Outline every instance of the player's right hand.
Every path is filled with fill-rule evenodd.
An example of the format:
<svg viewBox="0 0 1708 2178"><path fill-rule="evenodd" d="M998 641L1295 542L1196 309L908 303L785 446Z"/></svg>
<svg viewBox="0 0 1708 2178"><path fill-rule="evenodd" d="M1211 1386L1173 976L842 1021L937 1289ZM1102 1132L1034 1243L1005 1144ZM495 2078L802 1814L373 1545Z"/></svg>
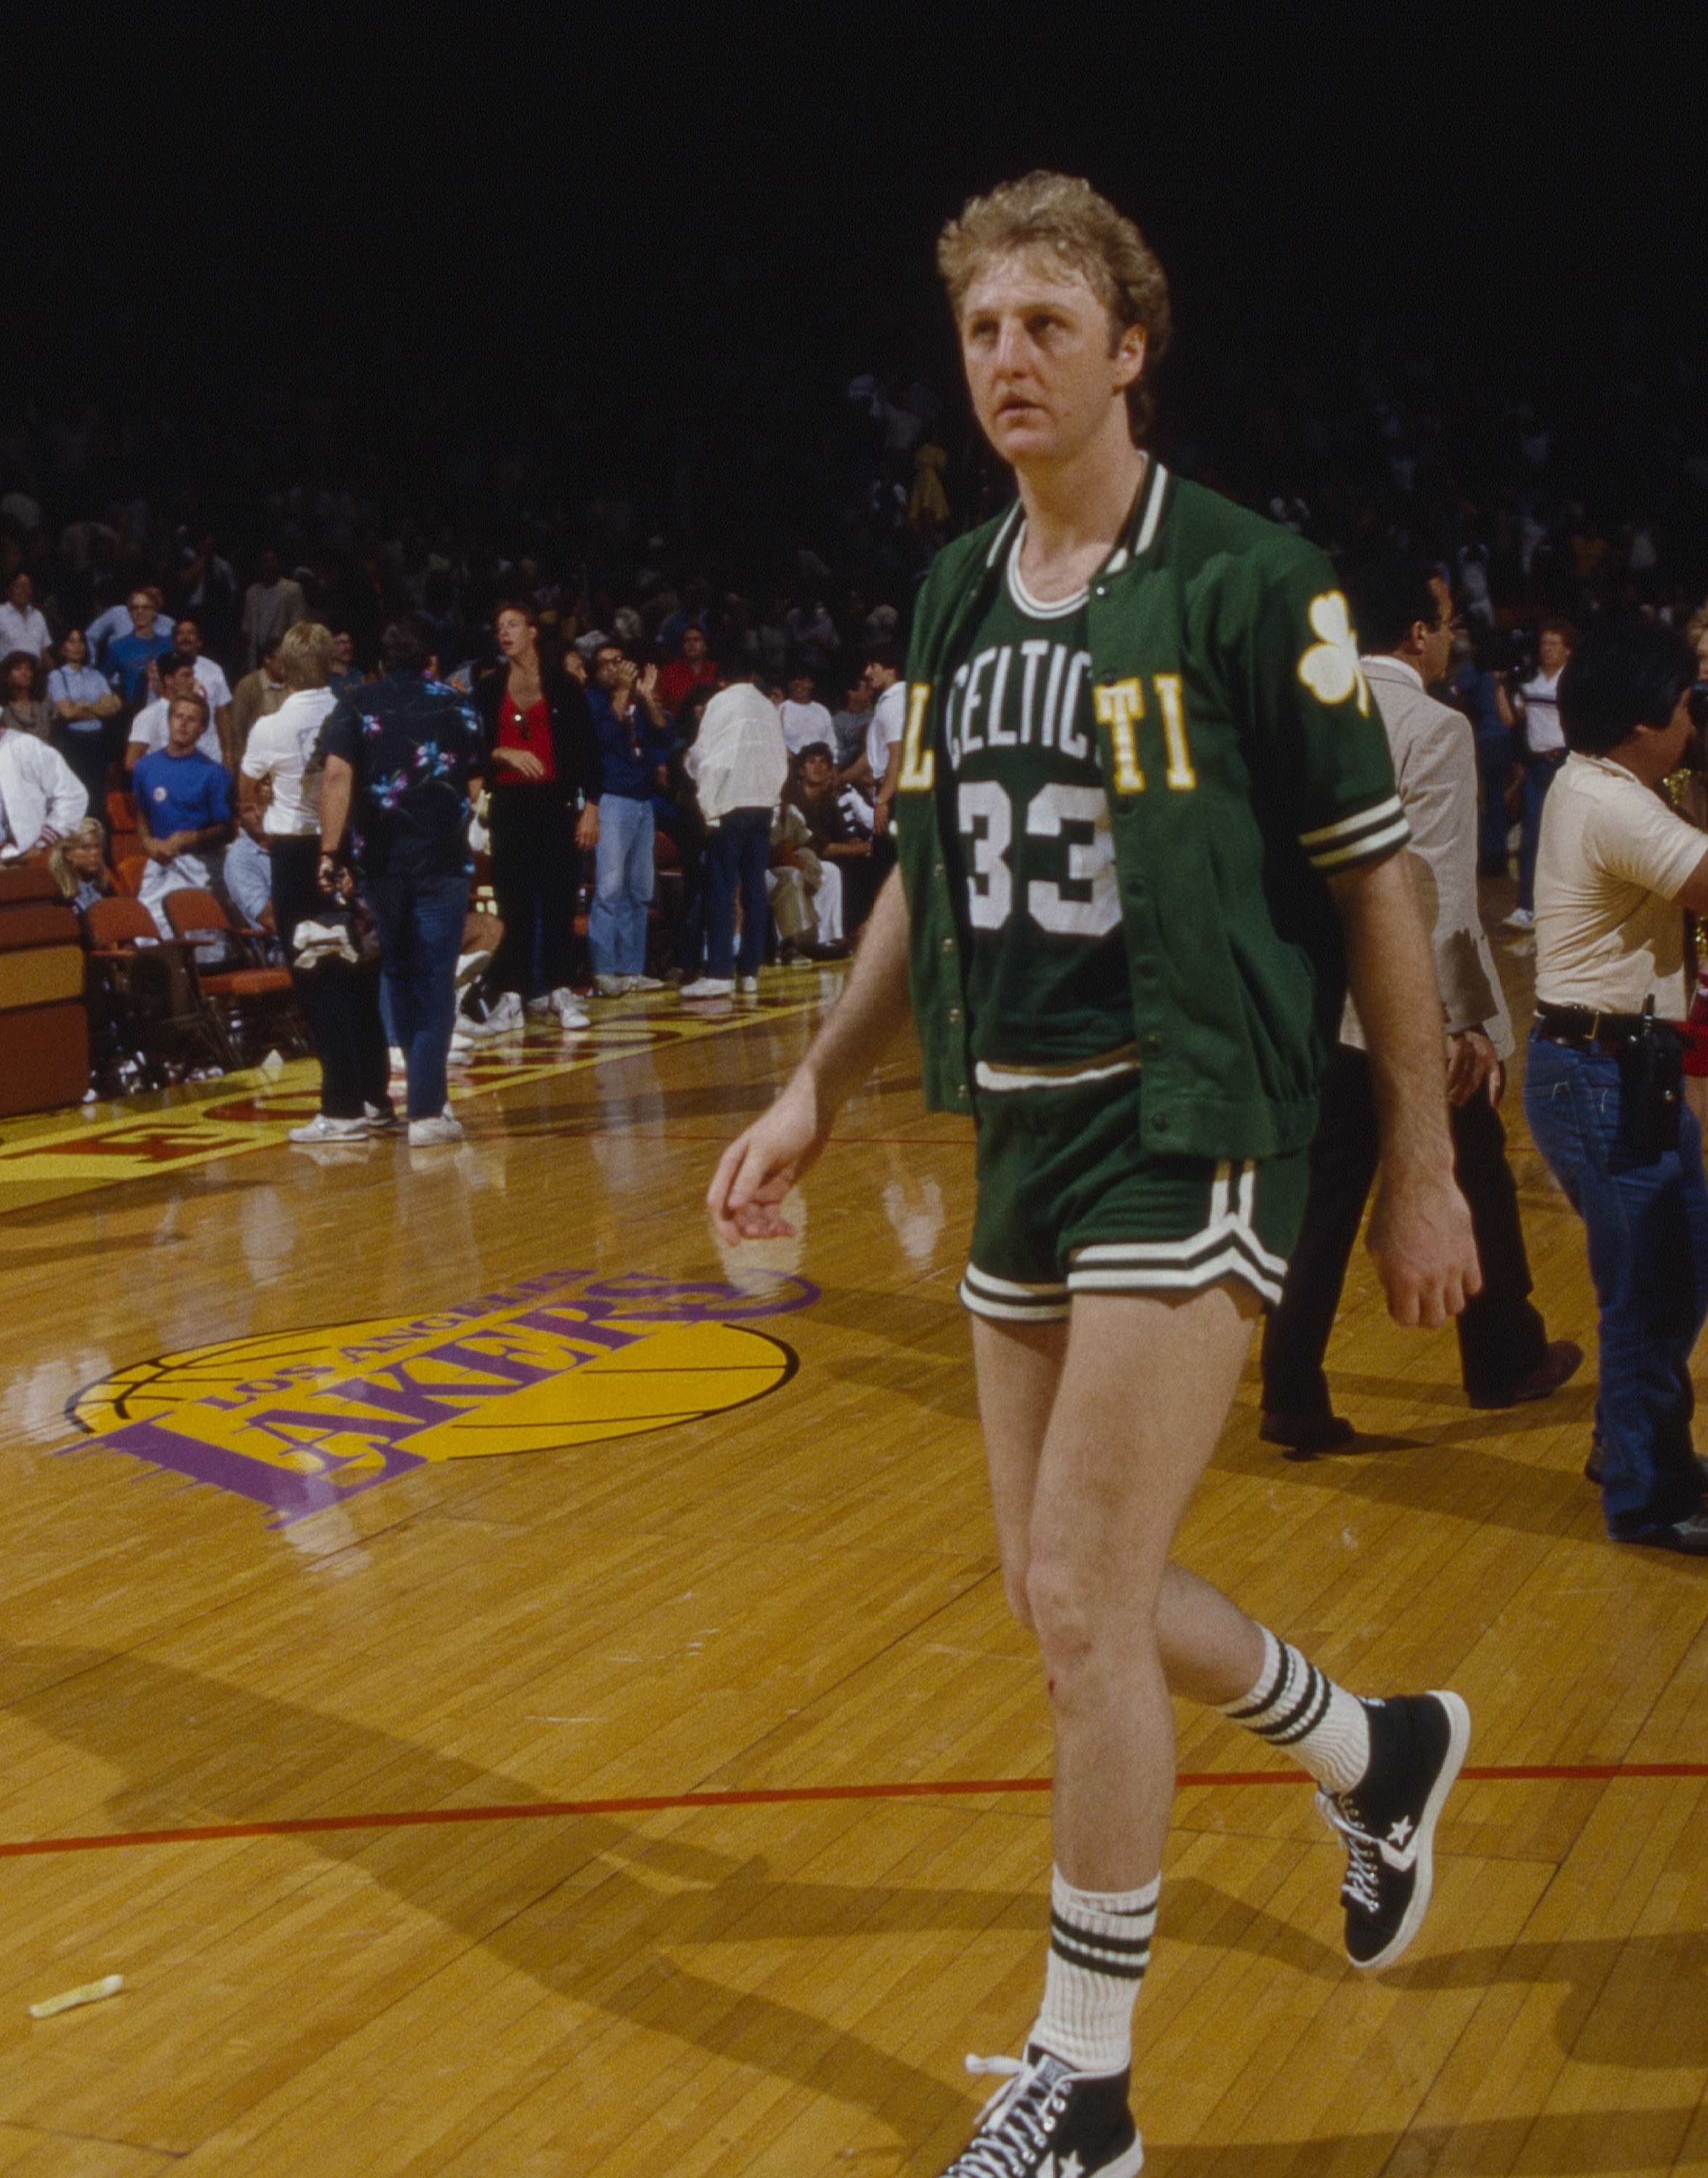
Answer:
<svg viewBox="0 0 1708 2178"><path fill-rule="evenodd" d="M705 1203L721 1239L731 1245L745 1239L792 1237L795 1229L781 1216L779 1207L790 1189L818 1157L829 1129L818 1117L816 1098L797 1077L765 1114L725 1151L708 1190Z"/></svg>

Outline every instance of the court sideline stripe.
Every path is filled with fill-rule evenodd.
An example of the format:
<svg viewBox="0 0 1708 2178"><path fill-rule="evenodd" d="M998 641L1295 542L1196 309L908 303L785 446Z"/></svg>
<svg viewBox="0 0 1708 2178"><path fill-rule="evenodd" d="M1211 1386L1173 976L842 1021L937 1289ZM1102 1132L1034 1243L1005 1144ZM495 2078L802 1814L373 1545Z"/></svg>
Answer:
<svg viewBox="0 0 1708 2178"><path fill-rule="evenodd" d="M747 1789L580 1801L377 1812L70 1837L0 1841L0 1859L167 1844L452 1824L569 1818L791 1803L1048 1792L1052 1780L1038 1778ZM1470 1781L1597 1781L1634 1778L1708 1778L1708 1763L1636 1763L1465 1766L1460 1777ZM1292 1785L1312 1781L1302 1770L1180 1773L1176 1788Z"/></svg>

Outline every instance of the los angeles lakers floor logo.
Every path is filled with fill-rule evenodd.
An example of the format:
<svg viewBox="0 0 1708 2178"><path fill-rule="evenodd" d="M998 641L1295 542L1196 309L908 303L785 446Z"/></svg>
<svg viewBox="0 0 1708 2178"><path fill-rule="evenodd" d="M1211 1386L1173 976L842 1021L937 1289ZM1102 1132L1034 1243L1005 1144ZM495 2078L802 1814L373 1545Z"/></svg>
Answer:
<svg viewBox="0 0 1708 2178"><path fill-rule="evenodd" d="M600 1279L591 1272L567 1270L538 1276L435 1315L349 1323L242 1339L161 1357L96 1382L70 1401L67 1412L99 1445L260 1502L287 1522L429 1462L558 1448L666 1428L758 1399L787 1381L797 1365L792 1350L747 1321L798 1311L819 1296L806 1279L765 1273L739 1281L672 1282L640 1274Z"/></svg>

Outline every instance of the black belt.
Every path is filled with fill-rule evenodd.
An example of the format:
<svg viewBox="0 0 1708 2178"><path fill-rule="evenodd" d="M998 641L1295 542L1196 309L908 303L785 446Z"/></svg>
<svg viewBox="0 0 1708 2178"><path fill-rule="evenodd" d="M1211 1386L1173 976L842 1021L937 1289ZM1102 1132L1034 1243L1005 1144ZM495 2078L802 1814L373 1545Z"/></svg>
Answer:
<svg viewBox="0 0 1708 2178"><path fill-rule="evenodd" d="M1581 1007L1557 1005L1538 1002L1536 1013L1536 1034L1543 1040L1578 1049L1615 1056L1640 1035L1644 1018L1641 1015L1607 1013Z"/></svg>

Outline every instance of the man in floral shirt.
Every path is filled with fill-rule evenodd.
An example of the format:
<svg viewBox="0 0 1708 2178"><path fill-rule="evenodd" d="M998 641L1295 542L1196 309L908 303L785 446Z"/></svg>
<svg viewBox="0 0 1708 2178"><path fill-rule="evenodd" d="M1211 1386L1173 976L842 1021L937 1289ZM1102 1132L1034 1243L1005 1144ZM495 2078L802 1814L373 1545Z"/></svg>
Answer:
<svg viewBox="0 0 1708 2178"><path fill-rule="evenodd" d="M409 1140L414 1146L457 1141L463 1130L446 1110L446 1066L455 1015L455 972L468 907L472 867L467 838L474 785L484 768L485 744L474 704L438 680L426 631L412 618L389 625L380 641L381 679L349 690L326 722L320 745L326 763L321 793L320 889L331 894L344 836L378 923L392 1036L406 1053Z"/></svg>

